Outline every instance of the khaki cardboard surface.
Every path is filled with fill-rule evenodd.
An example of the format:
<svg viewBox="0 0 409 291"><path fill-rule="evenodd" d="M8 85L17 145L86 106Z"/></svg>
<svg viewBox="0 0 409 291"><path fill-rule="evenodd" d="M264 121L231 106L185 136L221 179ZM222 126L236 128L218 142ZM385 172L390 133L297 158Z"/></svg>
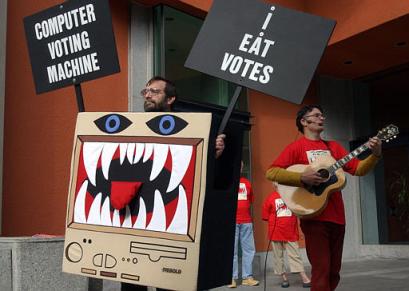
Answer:
<svg viewBox="0 0 409 291"><path fill-rule="evenodd" d="M196 290L197 286L203 210L205 195L209 135L211 123L211 113L129 113L85 112L78 115L74 139L67 209L66 232L62 271L85 276L177 290ZM112 204L115 198L131 195L123 209L115 209ZM120 185L118 191L115 185ZM142 186L135 186L139 182Z"/></svg>

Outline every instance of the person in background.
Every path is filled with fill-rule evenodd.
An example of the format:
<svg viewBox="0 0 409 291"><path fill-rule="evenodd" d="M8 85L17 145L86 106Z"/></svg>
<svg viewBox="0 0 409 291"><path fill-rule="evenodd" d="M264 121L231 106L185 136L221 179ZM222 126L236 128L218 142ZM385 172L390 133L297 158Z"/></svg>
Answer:
<svg viewBox="0 0 409 291"><path fill-rule="evenodd" d="M175 85L171 81L166 79L159 76L155 76L148 81L144 89L141 90L141 95L144 99L144 112L173 112L173 105L177 98L177 94ZM225 134L221 134L217 136L215 143L215 156L216 158L220 157L224 149L225 143L224 145ZM137 285L126 283L121 283L121 291L146 291L148 290L146 286ZM165 289L157 288L157 290L167 290Z"/></svg>
<svg viewBox="0 0 409 291"><path fill-rule="evenodd" d="M251 211L251 205L253 201L253 196L251 184L245 177L241 177L239 187L237 208L236 217L235 242L234 248L233 269L233 274L232 283L227 287L232 288L237 288L238 272L238 248L240 243L242 255L242 285L251 286L256 286L260 283L253 278L252 265L255 253L255 249ZM241 174L243 171L243 162L241 162Z"/></svg>
<svg viewBox="0 0 409 291"><path fill-rule="evenodd" d="M275 183L273 183L274 189L264 201L262 211L262 219L268 222L268 238L272 245L273 263L274 274L282 276L281 288L288 288L290 284L286 273L284 261L284 253L286 253L288 258L290 273L299 273L303 283L302 285L305 289L311 287L310 279L306 274L304 269L303 262L300 256L298 247L299 235L298 222L297 218L285 204L281 198L280 194L277 192Z"/></svg>

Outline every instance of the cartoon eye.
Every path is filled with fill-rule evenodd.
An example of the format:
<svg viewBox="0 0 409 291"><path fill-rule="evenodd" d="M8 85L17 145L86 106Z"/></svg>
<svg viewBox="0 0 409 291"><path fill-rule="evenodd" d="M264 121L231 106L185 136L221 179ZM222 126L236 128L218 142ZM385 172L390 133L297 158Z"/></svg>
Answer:
<svg viewBox="0 0 409 291"><path fill-rule="evenodd" d="M121 115L117 114L108 114L94 121L94 122L101 131L111 134L120 132L129 127L132 123L129 119Z"/></svg>
<svg viewBox="0 0 409 291"><path fill-rule="evenodd" d="M156 117L152 119L147 122L146 123L151 130L158 134L163 135L170 135L178 133L180 131L186 127L188 123L184 120L176 116L170 115L162 115Z"/></svg>

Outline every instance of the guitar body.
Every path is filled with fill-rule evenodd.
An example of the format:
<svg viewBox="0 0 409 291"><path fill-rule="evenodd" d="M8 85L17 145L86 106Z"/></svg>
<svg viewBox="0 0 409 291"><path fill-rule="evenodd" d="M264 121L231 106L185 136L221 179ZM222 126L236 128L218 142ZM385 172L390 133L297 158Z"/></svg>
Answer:
<svg viewBox="0 0 409 291"><path fill-rule="evenodd" d="M301 218L310 218L319 215L325 208L331 193L342 189L346 182L345 174L342 169L338 169L333 176L327 177L327 181L317 186L313 186L308 188L287 186L279 184L277 189L287 207L296 215ZM318 172L322 173L322 177L329 173L324 170L328 168L336 162L331 156L323 156L318 158L311 165L303 165L299 164L288 167L287 170L289 171L302 173L309 169L312 169Z"/></svg>

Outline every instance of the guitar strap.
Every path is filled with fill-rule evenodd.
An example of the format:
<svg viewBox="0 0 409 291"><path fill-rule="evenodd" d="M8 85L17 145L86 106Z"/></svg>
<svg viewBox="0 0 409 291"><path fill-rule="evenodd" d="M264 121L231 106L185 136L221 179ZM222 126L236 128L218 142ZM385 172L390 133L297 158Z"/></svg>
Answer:
<svg viewBox="0 0 409 291"><path fill-rule="evenodd" d="M325 144L328 150L329 150L332 157L337 160L337 159L334 155L333 157L333 152L332 152L330 147L328 141L327 141L323 139L322 140Z"/></svg>

